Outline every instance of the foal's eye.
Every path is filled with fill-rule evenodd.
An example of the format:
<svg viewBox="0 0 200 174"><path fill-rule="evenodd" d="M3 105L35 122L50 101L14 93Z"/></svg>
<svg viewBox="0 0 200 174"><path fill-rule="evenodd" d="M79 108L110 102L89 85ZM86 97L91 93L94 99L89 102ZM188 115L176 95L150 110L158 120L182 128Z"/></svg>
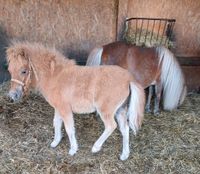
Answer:
<svg viewBox="0 0 200 174"><path fill-rule="evenodd" d="M22 76L23 75L27 74L28 71L25 69L21 71Z"/></svg>

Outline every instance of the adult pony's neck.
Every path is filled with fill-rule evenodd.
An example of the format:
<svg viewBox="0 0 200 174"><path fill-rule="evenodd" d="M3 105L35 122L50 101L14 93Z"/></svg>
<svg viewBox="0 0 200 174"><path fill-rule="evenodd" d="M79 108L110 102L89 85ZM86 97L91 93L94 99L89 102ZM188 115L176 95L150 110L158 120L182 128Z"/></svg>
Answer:
<svg viewBox="0 0 200 174"><path fill-rule="evenodd" d="M62 54L59 52L54 48L45 47L45 46L39 43L19 42L12 42L12 46L8 50L13 52L15 56L11 57L15 57L19 55L24 56L24 58L31 62L34 75L33 74L34 77L32 86L34 87L38 87L41 83L45 83L46 80L50 78L63 69L75 65L75 61L67 58Z"/></svg>

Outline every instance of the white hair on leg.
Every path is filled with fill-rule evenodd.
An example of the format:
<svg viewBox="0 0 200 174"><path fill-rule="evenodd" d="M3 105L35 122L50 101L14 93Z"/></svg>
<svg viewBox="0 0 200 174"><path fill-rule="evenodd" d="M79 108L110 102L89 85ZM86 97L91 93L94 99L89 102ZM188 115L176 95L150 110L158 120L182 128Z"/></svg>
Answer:
<svg viewBox="0 0 200 174"><path fill-rule="evenodd" d="M118 111L116 115L116 117L119 127L121 133L123 137L123 145L122 154L120 156L120 160L126 160L129 156L130 152L129 145L129 127L127 119L127 108L123 108L121 107Z"/></svg>
<svg viewBox="0 0 200 174"><path fill-rule="evenodd" d="M54 117L53 124L55 133L54 135L54 139L52 143L51 142L51 147L53 148L57 146L60 142L62 138L62 130L61 132L62 126L62 122L63 122L58 112L58 111L55 110L54 113Z"/></svg>
<svg viewBox="0 0 200 174"><path fill-rule="evenodd" d="M105 129L103 133L99 138L94 144L92 148L92 152L95 153L101 150L101 148L103 144L112 133L115 129L117 127L116 124L117 123L113 124L112 126L105 126Z"/></svg>
<svg viewBox="0 0 200 174"><path fill-rule="evenodd" d="M66 115L66 119L63 120L64 122L65 129L69 139L70 143L70 147L69 154L72 156L77 152L78 148L77 139L76 141L75 132L74 124L73 115L72 113L68 113L68 115Z"/></svg>

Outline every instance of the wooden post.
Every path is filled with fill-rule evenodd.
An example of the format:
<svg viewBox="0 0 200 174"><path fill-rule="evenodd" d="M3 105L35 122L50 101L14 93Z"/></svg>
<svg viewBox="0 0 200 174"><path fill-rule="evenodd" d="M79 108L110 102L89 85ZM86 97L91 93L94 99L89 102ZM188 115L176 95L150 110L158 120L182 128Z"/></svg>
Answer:
<svg viewBox="0 0 200 174"><path fill-rule="evenodd" d="M118 0L118 9L116 27L116 41L122 40L123 38L125 23L125 21L128 16L127 17L128 13L128 8L129 0Z"/></svg>

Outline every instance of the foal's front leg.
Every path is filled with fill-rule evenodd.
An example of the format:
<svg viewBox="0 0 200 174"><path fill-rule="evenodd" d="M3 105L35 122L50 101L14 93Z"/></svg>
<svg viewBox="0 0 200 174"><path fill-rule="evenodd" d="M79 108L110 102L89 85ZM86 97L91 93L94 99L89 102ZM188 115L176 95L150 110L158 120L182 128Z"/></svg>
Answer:
<svg viewBox="0 0 200 174"><path fill-rule="evenodd" d="M54 113L54 118L53 122L54 130L54 139L52 143L51 142L51 147L53 147L53 148L57 146L60 142L62 138L62 130L61 132L62 126L62 122L63 122L60 115L59 114L57 110L55 110Z"/></svg>
<svg viewBox="0 0 200 174"><path fill-rule="evenodd" d="M77 152L78 148L77 139L76 141L75 132L74 123L73 114L71 110L66 111L68 112L64 112L63 118L65 129L69 139L70 143L70 147L69 154L72 156Z"/></svg>

